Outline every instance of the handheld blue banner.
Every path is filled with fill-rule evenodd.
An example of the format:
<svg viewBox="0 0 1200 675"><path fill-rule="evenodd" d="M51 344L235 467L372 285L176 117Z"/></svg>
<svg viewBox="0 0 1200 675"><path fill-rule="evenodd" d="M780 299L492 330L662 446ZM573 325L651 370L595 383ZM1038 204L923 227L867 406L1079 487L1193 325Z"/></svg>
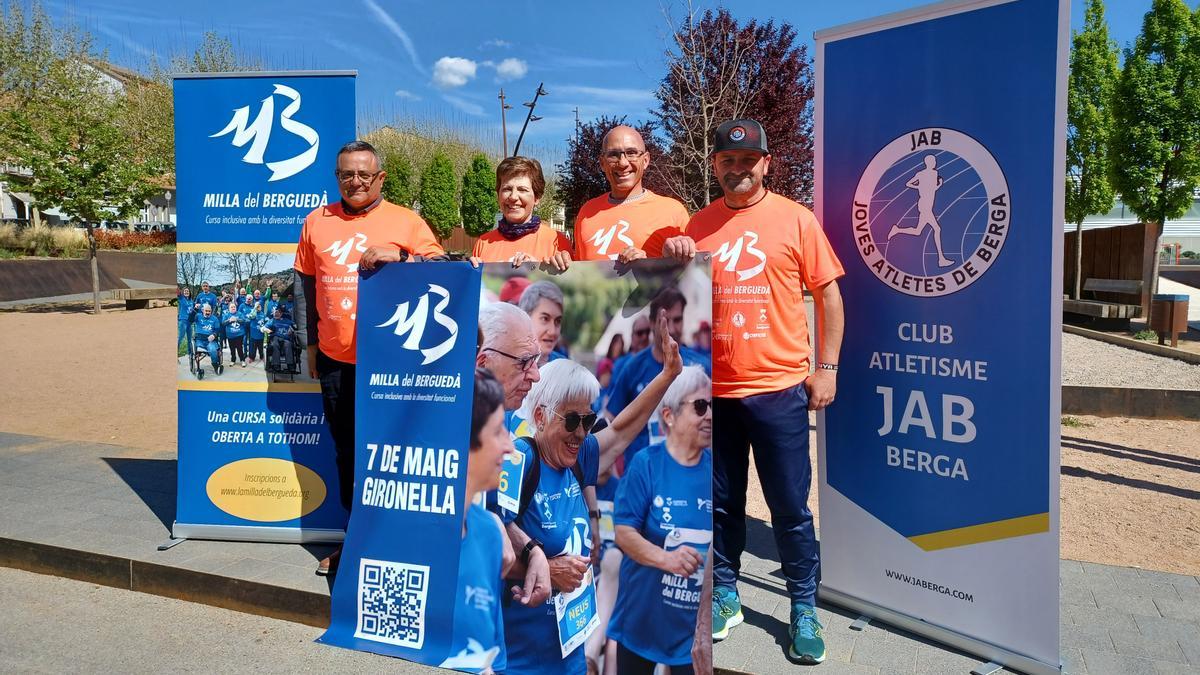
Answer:
<svg viewBox="0 0 1200 675"><path fill-rule="evenodd" d="M178 219L178 283L192 295L181 304L177 350L178 418L178 492L173 537L290 542L337 541L342 538L347 515L341 504L332 441L325 421L318 382L310 376L295 324L292 294L296 245L305 216L326 202L339 199L333 172L337 150L355 134L355 81L353 72L293 73L185 74L174 79L174 94Z"/></svg>
<svg viewBox="0 0 1200 675"><path fill-rule="evenodd" d="M451 655L463 528L481 272L466 263L389 264L360 279L357 330L355 491L350 521L333 592L331 625L320 642L440 665ZM474 664L469 654L457 654L459 665Z"/></svg>
<svg viewBox="0 0 1200 675"><path fill-rule="evenodd" d="M837 401L824 415L821 438L822 596L1031 673L1058 671L1058 458L1061 226L1064 154L1067 3L1042 0L996 0L943 3L817 33L817 201L821 221L847 272L840 284L846 309Z"/></svg>

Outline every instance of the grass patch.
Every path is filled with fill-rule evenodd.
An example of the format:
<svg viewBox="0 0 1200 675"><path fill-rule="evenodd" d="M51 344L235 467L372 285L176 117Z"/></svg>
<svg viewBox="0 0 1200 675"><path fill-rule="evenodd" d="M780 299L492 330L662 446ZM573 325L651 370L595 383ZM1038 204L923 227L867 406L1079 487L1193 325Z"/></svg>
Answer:
<svg viewBox="0 0 1200 675"><path fill-rule="evenodd" d="M1157 332L1150 330L1142 330L1132 335L1133 339L1145 341L1157 341L1158 337Z"/></svg>
<svg viewBox="0 0 1200 675"><path fill-rule="evenodd" d="M1061 423L1063 427L1078 428L1091 427L1092 425L1077 418L1072 416L1063 416L1061 419Z"/></svg>

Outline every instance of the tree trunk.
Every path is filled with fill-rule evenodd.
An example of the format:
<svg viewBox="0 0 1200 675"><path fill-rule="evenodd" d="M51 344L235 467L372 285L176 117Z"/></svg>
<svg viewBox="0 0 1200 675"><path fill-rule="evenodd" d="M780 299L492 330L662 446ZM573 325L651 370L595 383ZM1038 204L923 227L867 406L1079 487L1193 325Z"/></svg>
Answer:
<svg viewBox="0 0 1200 675"><path fill-rule="evenodd" d="M1150 299L1146 316L1146 328L1150 329L1154 304L1153 297L1158 291L1158 279L1160 271L1160 251L1162 236L1165 222L1159 222L1157 223L1148 223L1147 226L1154 228L1154 234L1153 238L1154 244L1152 261L1149 278L1144 281L1149 290Z"/></svg>
<svg viewBox="0 0 1200 675"><path fill-rule="evenodd" d="M31 218L31 224L34 229L40 227L41 223L41 217L40 210L35 206L30 206L29 210Z"/></svg>
<svg viewBox="0 0 1200 675"><path fill-rule="evenodd" d="M1072 298L1076 300L1081 299L1082 252L1083 248L1082 238L1083 236L1083 223L1081 219L1077 224L1075 243L1075 256L1074 285Z"/></svg>
<svg viewBox="0 0 1200 675"><path fill-rule="evenodd" d="M90 262L93 290L94 312L97 316L101 313L100 291L96 243L93 224L86 222Z"/></svg>

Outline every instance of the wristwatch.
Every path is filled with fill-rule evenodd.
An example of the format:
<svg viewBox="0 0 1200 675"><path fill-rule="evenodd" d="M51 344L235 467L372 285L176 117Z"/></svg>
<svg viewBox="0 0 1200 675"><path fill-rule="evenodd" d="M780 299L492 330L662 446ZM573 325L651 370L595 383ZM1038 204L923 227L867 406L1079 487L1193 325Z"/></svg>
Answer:
<svg viewBox="0 0 1200 675"><path fill-rule="evenodd" d="M590 518L599 519L601 514L599 510L589 510L589 516Z"/></svg>
<svg viewBox="0 0 1200 675"><path fill-rule="evenodd" d="M520 559L523 564L528 564L529 557L533 549L536 548L542 549L544 554L544 545L538 540L531 537L522 550L519 556Z"/></svg>

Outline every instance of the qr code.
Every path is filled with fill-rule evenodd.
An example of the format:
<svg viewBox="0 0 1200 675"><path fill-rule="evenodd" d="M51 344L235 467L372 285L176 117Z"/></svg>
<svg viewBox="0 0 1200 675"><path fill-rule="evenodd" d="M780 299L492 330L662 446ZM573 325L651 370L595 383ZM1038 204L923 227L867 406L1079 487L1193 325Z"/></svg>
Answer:
<svg viewBox="0 0 1200 675"><path fill-rule="evenodd" d="M358 619L355 637L416 649L423 646L429 570L428 566L362 558L360 566L358 593Z"/></svg>

